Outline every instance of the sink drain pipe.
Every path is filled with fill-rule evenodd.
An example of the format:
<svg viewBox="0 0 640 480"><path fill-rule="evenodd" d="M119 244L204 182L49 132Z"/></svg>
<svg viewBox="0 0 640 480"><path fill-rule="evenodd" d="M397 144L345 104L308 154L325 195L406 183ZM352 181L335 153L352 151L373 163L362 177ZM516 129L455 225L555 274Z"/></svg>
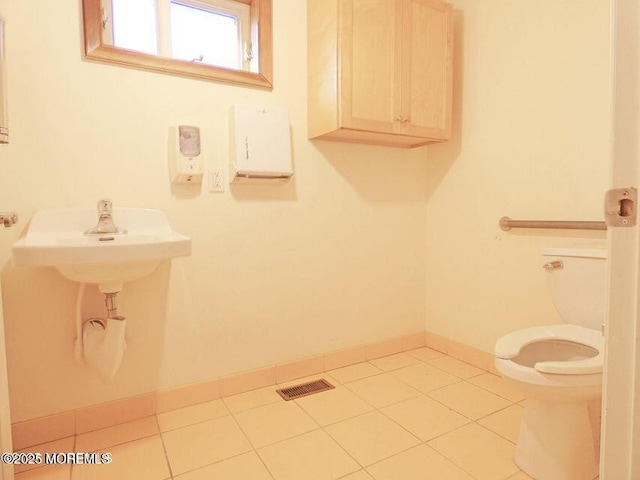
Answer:
<svg viewBox="0 0 640 480"><path fill-rule="evenodd" d="M82 303L84 295L86 284L81 282L77 296L76 305L76 338L74 344L74 351L76 360L78 363L82 363L84 352L82 338Z"/></svg>
<svg viewBox="0 0 640 480"><path fill-rule="evenodd" d="M116 302L117 292L113 293L105 293L105 304L107 311L107 318L109 319L117 317L117 307Z"/></svg>

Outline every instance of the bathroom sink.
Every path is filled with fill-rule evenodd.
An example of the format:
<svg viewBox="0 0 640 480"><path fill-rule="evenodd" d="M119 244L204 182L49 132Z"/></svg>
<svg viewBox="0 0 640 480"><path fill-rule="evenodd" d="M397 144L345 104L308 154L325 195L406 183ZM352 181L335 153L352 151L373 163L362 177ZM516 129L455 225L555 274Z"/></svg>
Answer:
<svg viewBox="0 0 640 480"><path fill-rule="evenodd" d="M191 254L191 239L172 230L165 214L161 210L137 208L114 208L109 212L118 228L118 233L85 233L96 224L98 217L94 208L72 208L40 211L33 216L26 234L12 246L13 259L15 266L48 267L53 266L65 277L76 282L98 284L102 293L120 291L124 282L135 280L151 273L162 260Z"/></svg>

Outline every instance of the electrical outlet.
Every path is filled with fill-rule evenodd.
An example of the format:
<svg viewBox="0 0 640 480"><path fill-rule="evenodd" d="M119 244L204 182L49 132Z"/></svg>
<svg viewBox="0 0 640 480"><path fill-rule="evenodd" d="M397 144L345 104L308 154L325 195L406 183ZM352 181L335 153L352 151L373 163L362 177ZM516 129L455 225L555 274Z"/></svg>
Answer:
<svg viewBox="0 0 640 480"><path fill-rule="evenodd" d="M210 168L209 171L209 193L220 192L224 192L225 190L224 181L224 177L222 168Z"/></svg>

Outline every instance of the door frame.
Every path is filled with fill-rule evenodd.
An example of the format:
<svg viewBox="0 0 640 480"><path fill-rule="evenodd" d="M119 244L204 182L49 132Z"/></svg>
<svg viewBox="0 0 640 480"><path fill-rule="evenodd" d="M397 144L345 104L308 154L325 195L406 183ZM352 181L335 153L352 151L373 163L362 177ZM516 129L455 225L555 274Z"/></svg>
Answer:
<svg viewBox="0 0 640 480"><path fill-rule="evenodd" d="M5 343L5 335L2 298L0 284L0 452L13 452L12 439L8 382L7 365L7 359ZM14 480L14 470L13 465L2 462L0 470L0 480Z"/></svg>
<svg viewBox="0 0 640 480"><path fill-rule="evenodd" d="M640 304L640 226L628 228L609 228L608 243L609 250L608 273L608 313L605 340L605 366L603 392L603 418L600 480L628 480L640 478ZM640 167L640 3L636 0L612 0L611 12L612 30L612 96L613 102L612 121L611 188L638 188Z"/></svg>

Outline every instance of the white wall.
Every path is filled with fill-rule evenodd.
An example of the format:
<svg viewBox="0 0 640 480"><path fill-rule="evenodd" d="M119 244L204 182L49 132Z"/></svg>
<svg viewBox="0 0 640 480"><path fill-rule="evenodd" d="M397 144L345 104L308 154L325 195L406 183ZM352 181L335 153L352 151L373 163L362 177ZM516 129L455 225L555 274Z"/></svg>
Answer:
<svg viewBox="0 0 640 480"><path fill-rule="evenodd" d="M505 233L498 228L499 218L562 220L602 220L603 196L608 184L610 155L609 2L597 0L528 1L520 0L454 0L457 15L455 123L457 132L454 141L430 148L428 168L429 185L427 247L427 330L491 353L498 337L523 327L561 322L547 294L539 247L597 240L604 245L604 233L516 230Z"/></svg>
<svg viewBox="0 0 640 480"><path fill-rule="evenodd" d="M168 388L425 329L490 352L497 336L519 327L559 321L547 296L537 253L538 246L574 241L563 233L501 232L496 225L500 217L598 219L608 171L608 1L457 0L456 139L445 144L413 151L306 141L306 16L304 0L274 0L275 90L270 93L82 61L79 2L0 0L0 12L7 20L7 65L11 145L0 148L1 210L17 210L22 218L17 228L0 232L0 253L13 422L155 390ZM163 208L175 229L193 238L193 257L164 264L150 277L127 285L120 297L120 311L129 317L127 354L113 383L104 386L73 360L75 286L53 270L16 269L10 263L8 250L37 209L93 205L101 197L111 197L117 205ZM278 106L290 109L296 174L286 186L239 186L217 195L171 188L167 176L167 130L181 121L201 125L208 165L224 166L227 158L226 113L233 101ZM93 288L84 303L87 314L102 314L101 298Z"/></svg>
<svg viewBox="0 0 640 480"><path fill-rule="evenodd" d="M8 20L6 41L11 145L0 148L1 208L19 212L21 220L15 229L1 231L2 282L13 422L138 394L202 381L245 370L423 330L425 321L426 149L409 150L310 142L306 139L306 10L302 0L274 0L274 92L234 87L83 61L79 2L0 0L0 13ZM75 284L62 278L55 270L17 269L9 262L9 249L38 209L92 205L105 196L119 206L155 207L165 211L176 230L193 238L193 256L162 265L151 277L126 285L119 298L120 312L128 317L127 349L122 366L111 385L102 385L73 359ZM187 122L201 126L207 165L227 166L227 111L233 101L278 106L290 109L296 175L286 186L239 186L218 195L171 188L168 180L167 133L170 125ZM92 288L85 303L86 314L103 314L100 295Z"/></svg>

